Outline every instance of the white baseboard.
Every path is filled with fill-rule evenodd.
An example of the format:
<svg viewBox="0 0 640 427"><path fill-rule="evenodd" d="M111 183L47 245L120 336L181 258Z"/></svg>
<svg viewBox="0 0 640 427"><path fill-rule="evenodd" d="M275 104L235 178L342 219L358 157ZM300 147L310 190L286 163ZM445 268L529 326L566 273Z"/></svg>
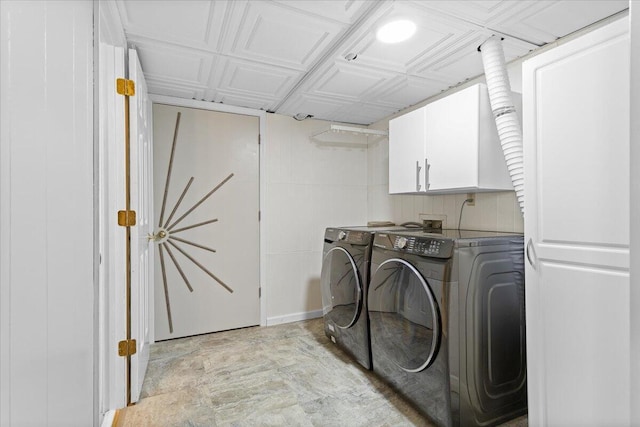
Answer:
<svg viewBox="0 0 640 427"><path fill-rule="evenodd" d="M295 313L281 316L267 317L266 325L269 326L299 321L312 319L322 317L322 310L314 310L314 311Z"/></svg>

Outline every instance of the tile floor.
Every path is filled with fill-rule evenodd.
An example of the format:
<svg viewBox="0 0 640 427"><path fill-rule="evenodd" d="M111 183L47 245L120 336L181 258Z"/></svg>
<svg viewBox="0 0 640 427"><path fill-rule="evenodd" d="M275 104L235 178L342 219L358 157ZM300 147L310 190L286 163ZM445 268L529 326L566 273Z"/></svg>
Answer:
<svg viewBox="0 0 640 427"><path fill-rule="evenodd" d="M432 426L419 413L372 373L361 368L324 336L322 318L265 328L253 327L162 342L152 345L149 365L140 400L137 404L120 412L117 427L134 426L304 426L329 427L368 426ZM504 425L511 427L527 427L526 416Z"/></svg>

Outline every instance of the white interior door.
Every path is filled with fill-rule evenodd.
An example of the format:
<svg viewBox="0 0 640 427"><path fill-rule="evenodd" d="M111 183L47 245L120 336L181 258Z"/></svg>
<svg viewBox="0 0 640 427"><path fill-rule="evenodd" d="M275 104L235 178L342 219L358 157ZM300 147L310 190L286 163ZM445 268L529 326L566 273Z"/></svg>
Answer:
<svg viewBox="0 0 640 427"><path fill-rule="evenodd" d="M130 97L130 109L131 167L130 171L131 181L131 207L137 213L136 225L132 230L131 245L131 337L137 342L137 352L131 356L131 402L138 402L149 357L149 317L149 294L150 286L153 282L153 254L154 248L149 239L149 235L152 231L153 211L153 177L152 105L149 99L145 81L136 50L129 49L129 79L135 82L135 96Z"/></svg>
<svg viewBox="0 0 640 427"><path fill-rule="evenodd" d="M100 94L99 98L100 118L100 183L100 250L101 254L100 273L100 357L101 411L124 407L126 403L126 359L118 355L118 342L126 338L126 312L124 280L125 274L125 231L123 227L118 226L116 212L122 208L124 197L124 168L123 141L125 132L124 117L124 103L121 95L116 93L116 79L125 77L125 53L123 49L101 42L100 47L99 76Z"/></svg>
<svg viewBox="0 0 640 427"><path fill-rule="evenodd" d="M155 274L154 308L155 312L155 340L161 340L255 325L260 323L259 279L259 119L256 117L155 104L153 108L154 121L154 177L156 222L154 232L158 251Z"/></svg>

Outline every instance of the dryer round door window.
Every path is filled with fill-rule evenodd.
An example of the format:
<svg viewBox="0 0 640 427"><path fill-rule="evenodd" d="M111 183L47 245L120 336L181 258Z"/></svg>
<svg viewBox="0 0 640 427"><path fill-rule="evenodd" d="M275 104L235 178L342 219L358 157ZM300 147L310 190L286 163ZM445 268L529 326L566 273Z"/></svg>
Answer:
<svg viewBox="0 0 640 427"><path fill-rule="evenodd" d="M368 305L372 338L379 354L373 354L374 362L378 358L388 359L407 372L418 372L429 366L436 357L440 340L441 327L439 310L432 291L427 282L413 265L401 259L389 259L380 264L372 277L369 287Z"/></svg>
<svg viewBox="0 0 640 427"><path fill-rule="evenodd" d="M362 287L356 263L351 255L343 247L335 247L328 251L324 258L322 269L321 282L324 316L340 328L350 328L357 320L361 309L362 293Z"/></svg>

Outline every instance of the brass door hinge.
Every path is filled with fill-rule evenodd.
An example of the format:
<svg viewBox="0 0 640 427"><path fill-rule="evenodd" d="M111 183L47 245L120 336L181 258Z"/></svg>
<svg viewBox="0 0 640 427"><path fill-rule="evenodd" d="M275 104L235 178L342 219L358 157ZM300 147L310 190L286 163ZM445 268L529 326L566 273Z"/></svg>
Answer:
<svg viewBox="0 0 640 427"><path fill-rule="evenodd" d="M117 93L121 95L128 96L135 96L135 84L133 80L124 79L119 77L116 82Z"/></svg>
<svg viewBox="0 0 640 427"><path fill-rule="evenodd" d="M129 211L122 210L118 211L118 225L126 227L136 225L136 212L131 210Z"/></svg>
<svg viewBox="0 0 640 427"><path fill-rule="evenodd" d="M128 340L123 340L118 343L118 355L121 356L128 356L136 354L137 350L136 340L135 339L132 339Z"/></svg>

